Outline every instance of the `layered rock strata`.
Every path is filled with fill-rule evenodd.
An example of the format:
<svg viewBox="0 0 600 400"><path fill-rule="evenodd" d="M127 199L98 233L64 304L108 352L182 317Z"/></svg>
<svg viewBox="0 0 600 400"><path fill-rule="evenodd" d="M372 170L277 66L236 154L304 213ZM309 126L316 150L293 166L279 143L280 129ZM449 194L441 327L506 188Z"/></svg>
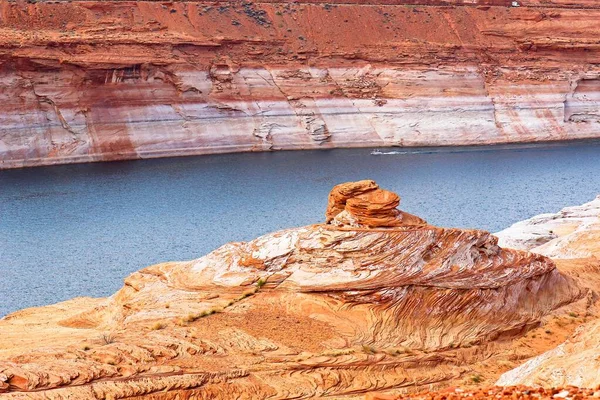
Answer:
<svg viewBox="0 0 600 400"><path fill-rule="evenodd" d="M556 213L542 214L517 223L506 229L495 234L499 239L499 244L503 246L518 249L527 250L550 257L558 259L574 259L600 256L600 195L592 201L579 206L567 207Z"/></svg>
<svg viewBox="0 0 600 400"><path fill-rule="evenodd" d="M574 335L554 349L530 360L521 366L502 375L496 384L504 386L512 386L519 384L532 386L557 387L574 386L588 388L596 388L600 386L600 322L596 321L581 326Z"/></svg>
<svg viewBox="0 0 600 400"><path fill-rule="evenodd" d="M600 390L594 389L573 387L559 388L534 388L527 386L519 386L505 387L494 386L475 389L465 389L453 387L437 392L425 392L400 396L391 396L374 393L367 396L365 400L401 400L405 399L416 400L436 400L445 399L449 400L470 399L497 399L502 400L525 399L529 399L533 398L541 400L546 400L562 398L571 399L594 399L600 397Z"/></svg>
<svg viewBox="0 0 600 400"><path fill-rule="evenodd" d="M228 152L345 147L463 145L596 138L600 119L600 27L600 7L592 0L447 0L348 2L330 1L285 2L183 2L167 3L144 1L2 2L0 13L0 168L62 163Z"/></svg>
<svg viewBox="0 0 600 400"><path fill-rule="evenodd" d="M326 222L339 226L366 227L377 227L412 226L426 225L425 221L420 218L397 209L401 201L397 194L386 190L380 189L374 181L365 180L352 183L341 184L334 187L329 196L328 207L326 213Z"/></svg>
<svg viewBox="0 0 600 400"><path fill-rule="evenodd" d="M571 385L593 388L600 386L600 325L598 304L600 281L600 196L594 200L580 206L568 207L555 214L543 214L516 224L498 234L501 242L514 247L528 248L537 253L549 255L559 261L559 267L580 282L580 286L588 288L588 308L582 313L569 313L572 319L581 319L583 323L571 337L555 348L502 375L496 384L503 385L513 385L520 384L550 387Z"/></svg>
<svg viewBox="0 0 600 400"><path fill-rule="evenodd" d="M0 390L5 398L150 398L154 399L263 398L283 399L329 396L352 398L372 390L415 389L461 377L473 362L489 358L495 342L521 335L558 307L580 299L583 293L573 280L562 275L550 259L528 252L500 248L495 237L484 231L438 228L401 212L393 213L391 207L401 201L397 195L379 188L375 182L364 181L336 186L330 196L326 223L278 231L245 243L230 243L195 261L157 264L130 275L122 289L108 299L77 299L67 303L18 312L0 320Z"/></svg>

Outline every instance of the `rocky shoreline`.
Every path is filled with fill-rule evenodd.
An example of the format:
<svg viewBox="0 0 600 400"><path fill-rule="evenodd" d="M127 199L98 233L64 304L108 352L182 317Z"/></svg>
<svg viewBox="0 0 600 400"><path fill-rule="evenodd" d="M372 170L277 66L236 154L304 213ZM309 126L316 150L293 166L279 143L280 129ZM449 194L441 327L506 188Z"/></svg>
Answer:
<svg viewBox="0 0 600 400"><path fill-rule="evenodd" d="M488 393L491 398L513 395L517 389L487 389L491 384L563 387L574 385L592 388L598 385L597 287L600 282L600 265L594 253L584 258L570 258L573 253L564 246L548 246L553 240L596 252L594 235L600 224L597 201L531 220L540 230L542 219L555 234L543 245L553 249L553 259L526 251L501 248L496 237L484 231L434 227L421 219L397 209L401 199L370 180L337 185L330 194L324 223L274 232L246 243L230 243L195 261L157 264L130 275L120 291L105 299L80 298L50 306L22 310L0 319L0 397L10 399L149 399L306 398L332 396L339 398L395 398L403 394L460 385L462 389L438 393L446 398L466 397L461 393ZM572 399L595 394L595 390L573 390ZM532 396L546 398L548 391L520 389ZM526 244L523 231L513 237ZM508 233L498 235L506 242ZM560 247L565 257L556 256Z"/></svg>

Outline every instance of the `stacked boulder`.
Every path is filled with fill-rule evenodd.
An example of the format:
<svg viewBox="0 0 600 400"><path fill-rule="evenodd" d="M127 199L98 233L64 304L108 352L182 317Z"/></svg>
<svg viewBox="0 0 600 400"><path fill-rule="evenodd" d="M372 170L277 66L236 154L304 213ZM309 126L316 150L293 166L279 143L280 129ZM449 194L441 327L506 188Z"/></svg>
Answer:
<svg viewBox="0 0 600 400"><path fill-rule="evenodd" d="M373 180L364 180L360 181L344 183L336 186L330 192L326 214L326 222L332 225L370 228L383 227L396 227L404 225L426 225L425 221L420 218L397 209L400 203L400 197L395 193L382 189Z"/></svg>

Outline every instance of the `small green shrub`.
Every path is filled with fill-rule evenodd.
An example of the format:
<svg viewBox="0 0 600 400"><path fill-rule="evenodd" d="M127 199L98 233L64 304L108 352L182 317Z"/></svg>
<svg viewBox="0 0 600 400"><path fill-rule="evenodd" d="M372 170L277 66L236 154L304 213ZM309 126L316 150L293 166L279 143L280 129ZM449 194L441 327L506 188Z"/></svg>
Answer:
<svg viewBox="0 0 600 400"><path fill-rule="evenodd" d="M113 334L107 333L108 334L103 334L101 338L102 342L106 345L110 344L115 342L115 338Z"/></svg>
<svg viewBox="0 0 600 400"><path fill-rule="evenodd" d="M371 354L375 354L377 352L375 348L373 346L367 345L363 345L362 348L365 353Z"/></svg>
<svg viewBox="0 0 600 400"><path fill-rule="evenodd" d="M156 322L156 323L152 325L151 330L160 330L165 328L166 326L166 325L160 322Z"/></svg>
<svg viewBox="0 0 600 400"><path fill-rule="evenodd" d="M250 290L243 292L243 293L239 299L244 299L249 297L255 294L257 292L254 290Z"/></svg>
<svg viewBox="0 0 600 400"><path fill-rule="evenodd" d="M196 314L190 313L188 315L182 318L182 321L186 323L189 323L194 321L200 317Z"/></svg>
<svg viewBox="0 0 600 400"><path fill-rule="evenodd" d="M330 356L335 357L343 355L347 355L351 354L355 352L355 350L350 348L346 348L348 349L333 349L329 351L327 351L323 353L322 354L326 356Z"/></svg>

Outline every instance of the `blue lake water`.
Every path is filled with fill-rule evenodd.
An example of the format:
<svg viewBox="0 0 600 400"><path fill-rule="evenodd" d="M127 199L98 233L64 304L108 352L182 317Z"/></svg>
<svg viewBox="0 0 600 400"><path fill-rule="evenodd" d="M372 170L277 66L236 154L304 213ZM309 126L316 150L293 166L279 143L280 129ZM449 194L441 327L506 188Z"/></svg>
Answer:
<svg viewBox="0 0 600 400"><path fill-rule="evenodd" d="M153 263L197 258L227 242L248 240L274 230L323 221L328 191L337 183L362 179L374 179L384 188L398 192L402 198L400 207L437 225L476 228L497 231L515 222L543 212L554 212L563 207L590 201L600 192L600 143L595 142L551 145L473 148L413 149L381 149L375 156L372 149L235 154L46 167L0 171L0 316L21 308L52 303L78 296L107 296L119 289L127 274Z"/></svg>

